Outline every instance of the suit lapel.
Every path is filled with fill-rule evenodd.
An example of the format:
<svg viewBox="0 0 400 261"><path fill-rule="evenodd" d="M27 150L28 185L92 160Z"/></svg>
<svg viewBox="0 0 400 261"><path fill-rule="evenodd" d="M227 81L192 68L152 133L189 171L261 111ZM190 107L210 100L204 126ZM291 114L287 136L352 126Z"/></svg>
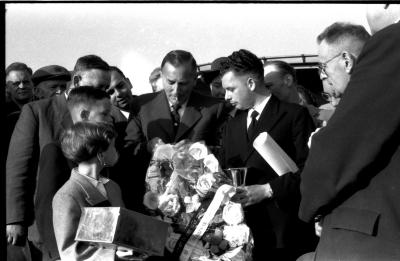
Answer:
<svg viewBox="0 0 400 261"><path fill-rule="evenodd" d="M254 151L253 142L256 137L262 132L267 132L269 133L276 125L279 121L285 114L285 112L281 111L280 108L280 102L275 96L271 95L271 97L260 116L260 117L257 123L255 131L255 135L249 140L247 154L245 158L245 161L249 160L248 159ZM246 121L245 122L245 126L247 126Z"/></svg>
<svg viewBox="0 0 400 261"><path fill-rule="evenodd" d="M202 117L201 110L201 104L199 104L199 99L197 99L197 97L196 93L192 92L187 104L178 129L175 138L175 142L179 141L200 119Z"/></svg>
<svg viewBox="0 0 400 261"><path fill-rule="evenodd" d="M149 110L147 110L149 115L147 122L157 124L160 129L161 130L166 133L170 140L165 142L174 141L175 136L170 108L165 92L162 91L157 94L156 98L151 101L148 106Z"/></svg>

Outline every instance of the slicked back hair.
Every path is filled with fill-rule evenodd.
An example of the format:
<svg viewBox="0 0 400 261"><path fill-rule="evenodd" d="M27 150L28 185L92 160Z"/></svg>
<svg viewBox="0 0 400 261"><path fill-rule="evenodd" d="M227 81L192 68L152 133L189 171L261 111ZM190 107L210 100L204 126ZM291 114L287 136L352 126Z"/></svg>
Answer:
<svg viewBox="0 0 400 261"><path fill-rule="evenodd" d="M266 61L264 64L264 68L267 66L275 66L278 70L279 71L281 76L283 77L283 76L288 74L292 76L295 83L296 81L297 83L297 78L295 69L289 64L283 61L279 60L274 60L272 61Z"/></svg>
<svg viewBox="0 0 400 261"><path fill-rule="evenodd" d="M104 90L92 87L93 86L82 86L74 88L70 91L70 92L68 96L67 103L69 108L71 108L78 104L92 104L98 101L105 99L109 99L110 97Z"/></svg>
<svg viewBox="0 0 400 261"><path fill-rule="evenodd" d="M24 63L19 62L15 62L11 64L6 68L6 72L5 75L8 76L8 74L12 71L24 71L28 72L28 74L32 76L32 69L29 67Z"/></svg>
<svg viewBox="0 0 400 261"><path fill-rule="evenodd" d="M124 74L118 67L114 66L110 66L109 69L110 67L110 71L115 71L120 74L123 78L127 78L126 77Z"/></svg>
<svg viewBox="0 0 400 261"><path fill-rule="evenodd" d="M110 66L103 59L96 55L87 55L79 58L78 59L75 65L74 70L74 76L77 72L88 71L86 70L96 69L105 71L109 71L110 70Z"/></svg>
<svg viewBox="0 0 400 261"><path fill-rule="evenodd" d="M64 131L61 138L61 147L65 157L79 164L79 163L87 161L97 156L97 154L106 151L110 145L112 141L116 136L116 132L111 124L103 122L87 122L78 122L69 128Z"/></svg>
<svg viewBox="0 0 400 261"><path fill-rule="evenodd" d="M351 40L351 46L347 47L352 48L355 55L358 56L360 52L366 41L368 41L371 36L370 35L363 26L350 23L336 22L326 28L317 38L317 43L320 44L324 41L329 44L337 45L341 44L347 40Z"/></svg>
<svg viewBox="0 0 400 261"><path fill-rule="evenodd" d="M173 50L168 53L163 59L161 65L161 70L167 62L168 63L169 63L175 67L177 67L181 65L188 64L190 65L194 73L198 72L197 71L197 63L193 56L190 52L182 50Z"/></svg>
<svg viewBox="0 0 400 261"><path fill-rule="evenodd" d="M263 77L264 71L263 64L259 58L254 54L249 51L241 48L238 52L237 50L227 57L228 59L222 62L220 70L220 75L223 76L226 72L232 71L236 73L241 75L249 73L255 76L258 80L263 81Z"/></svg>

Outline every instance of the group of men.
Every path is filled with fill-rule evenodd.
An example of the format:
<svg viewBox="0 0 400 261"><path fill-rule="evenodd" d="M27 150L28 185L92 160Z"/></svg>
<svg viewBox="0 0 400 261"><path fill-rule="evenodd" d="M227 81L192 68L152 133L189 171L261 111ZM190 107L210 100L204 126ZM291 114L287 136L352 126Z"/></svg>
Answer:
<svg viewBox="0 0 400 261"><path fill-rule="evenodd" d="M28 247L33 260L57 260L59 256L52 229L51 201L54 194L68 178L74 163L65 159L60 150L58 140L63 130L77 121L111 121L119 134L117 144L121 161L105 175L109 175L120 184L126 206L131 209L147 213L141 202L144 192L144 177L154 148L159 144L204 141L216 154L223 168L248 167L246 187L237 191L234 200L243 204L246 221L254 236L253 260L373 260L400 260L400 209L396 201L400 197L399 154L400 136L398 132L400 117L396 110L399 56L396 52L400 35L400 23L389 25L400 20L400 9L398 5L386 5L369 18L372 31L380 31L371 37L362 26L344 23L335 23L324 30L317 38L321 78L325 93L337 109L327 124L313 135L310 152L307 143L315 128L314 110L304 104L296 88L294 75L288 70L279 70L281 64L263 64L256 55L245 49L241 49L218 61L218 83L214 88L223 88L225 103L219 98L205 95L196 90L198 79L197 64L190 52L179 50L170 51L161 61L160 74L163 90L133 97L130 82L118 68L110 66L98 56L90 55L79 58L64 92L49 98L27 103L21 110L10 140L7 162L7 235L9 256L26 255ZM253 147L253 141L262 132L267 132L298 166L300 171L278 176ZM29 83L21 76L13 83L19 88ZM277 70L281 81L273 81L274 76L265 74ZM273 86L280 82L281 87Z"/></svg>

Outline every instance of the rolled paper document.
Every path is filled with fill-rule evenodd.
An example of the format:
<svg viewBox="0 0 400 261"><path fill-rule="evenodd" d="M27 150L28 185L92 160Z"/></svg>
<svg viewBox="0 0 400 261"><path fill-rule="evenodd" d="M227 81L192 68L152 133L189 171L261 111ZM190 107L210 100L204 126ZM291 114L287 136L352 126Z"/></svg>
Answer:
<svg viewBox="0 0 400 261"><path fill-rule="evenodd" d="M298 172L298 167L293 161L282 149L273 139L267 132L261 132L258 136L253 142L253 146L256 150L264 159L279 176L289 172Z"/></svg>

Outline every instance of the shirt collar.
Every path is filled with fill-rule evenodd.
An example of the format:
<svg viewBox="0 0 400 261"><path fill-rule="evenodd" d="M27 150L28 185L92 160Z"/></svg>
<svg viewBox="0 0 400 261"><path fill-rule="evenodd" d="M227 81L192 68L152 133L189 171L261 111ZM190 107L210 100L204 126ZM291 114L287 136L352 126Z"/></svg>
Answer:
<svg viewBox="0 0 400 261"><path fill-rule="evenodd" d="M78 172L77 168L74 168L73 171L78 174L84 177L92 184L96 187L97 187L99 183L102 183L103 185L109 182L109 179L102 176L100 176L98 180L88 176L82 174Z"/></svg>
<svg viewBox="0 0 400 261"><path fill-rule="evenodd" d="M260 116L267 104L270 99L271 95L270 93L269 95L265 97L263 101L259 104L250 109L249 108L248 114L248 118L250 117L251 119L251 114L254 110L258 112L258 116L255 118L258 120Z"/></svg>

